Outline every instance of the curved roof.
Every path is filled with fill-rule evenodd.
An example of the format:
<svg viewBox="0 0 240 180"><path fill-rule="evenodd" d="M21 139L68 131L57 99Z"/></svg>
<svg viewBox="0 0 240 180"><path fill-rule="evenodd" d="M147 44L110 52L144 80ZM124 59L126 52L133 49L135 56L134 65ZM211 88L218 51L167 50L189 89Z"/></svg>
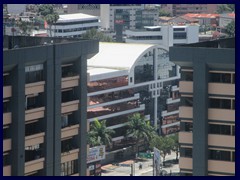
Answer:
<svg viewBox="0 0 240 180"><path fill-rule="evenodd" d="M106 43L100 42L99 45L99 53L97 54L87 61L89 67L97 67L114 69L123 70L130 70L132 66L133 66L135 62L144 52L150 48L152 48L157 45L147 44L140 44L120 43Z"/></svg>

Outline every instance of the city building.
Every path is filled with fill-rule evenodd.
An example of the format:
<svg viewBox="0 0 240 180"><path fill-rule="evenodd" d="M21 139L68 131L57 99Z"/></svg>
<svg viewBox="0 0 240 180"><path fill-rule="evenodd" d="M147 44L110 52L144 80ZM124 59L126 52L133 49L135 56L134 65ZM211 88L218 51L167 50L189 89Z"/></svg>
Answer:
<svg viewBox="0 0 240 180"><path fill-rule="evenodd" d="M158 25L159 21L158 14L158 10L154 8L144 8L144 4L101 4L100 8L101 14L100 12L101 20L101 25L104 30L110 30L114 31L117 29L116 26L121 25L123 31L127 29L138 29L143 27L144 26L151 26Z"/></svg>
<svg viewBox="0 0 240 180"><path fill-rule="evenodd" d="M197 19L199 21L199 25L202 26L202 25L207 26L214 26L216 27L219 23L219 14L200 14L194 13L196 14L190 13L183 15L186 17Z"/></svg>
<svg viewBox="0 0 240 180"><path fill-rule="evenodd" d="M10 14L18 15L26 11L26 8L27 4L7 4L7 12Z"/></svg>
<svg viewBox="0 0 240 180"><path fill-rule="evenodd" d="M166 21L164 22L167 23L182 24L182 25L185 24L199 23L199 20L194 18L183 15L183 16L174 17L169 19Z"/></svg>
<svg viewBox="0 0 240 180"><path fill-rule="evenodd" d="M167 24L169 25L155 26L145 26L144 29L138 30L126 30L126 38L125 42L128 43L140 43L157 44L164 45L162 46L169 47L175 45L184 44L195 43L199 41L198 35L199 33L199 25L197 24L185 25L171 25Z"/></svg>
<svg viewBox="0 0 240 180"><path fill-rule="evenodd" d="M90 15L95 16L100 16L100 4L67 4L67 13L70 14L77 13L81 13Z"/></svg>
<svg viewBox="0 0 240 180"><path fill-rule="evenodd" d="M88 129L87 118L87 59L98 53L99 43L95 40L78 40L59 38L48 38L24 36L18 36L12 37L4 36L3 63L3 176L65 176L69 175L84 176L88 174L86 163L87 161L87 133Z"/></svg>
<svg viewBox="0 0 240 180"><path fill-rule="evenodd" d="M51 28L48 26L48 34L49 36L58 37L79 37L88 30L95 28L95 29L99 29L100 25L99 17L89 15L80 13L75 13L77 14L69 14L59 15L59 19L57 21Z"/></svg>
<svg viewBox="0 0 240 180"><path fill-rule="evenodd" d="M115 130L112 140L112 146L106 148L106 159L101 163L110 163L122 156L129 155L134 155L134 149L131 148L133 144L131 137L125 137L127 121L129 121L128 117L135 113L139 113L149 120L151 125L156 127L159 135L166 135L179 131L178 110L178 104L180 100L178 94L178 80L180 79L179 68L169 61L168 48L160 45L120 43L104 43L100 42L99 53L93 57L88 62L88 71L89 75L88 90L88 122L91 123L96 120L106 120L107 128ZM144 146L141 146L139 150L144 150ZM123 152L123 147L127 150Z"/></svg>
<svg viewBox="0 0 240 180"><path fill-rule="evenodd" d="M197 14L206 13L216 13L218 4L161 4L161 8L167 12L171 13L172 16L180 16L189 13L199 13Z"/></svg>
<svg viewBox="0 0 240 180"><path fill-rule="evenodd" d="M180 150L180 155L179 164L180 170L183 175L204 176L210 176L235 175L235 38L223 39L192 44L175 47L170 47L170 60L181 67L181 79L179 85L179 89L181 97L181 103L179 108L180 128L179 136Z"/></svg>
<svg viewBox="0 0 240 180"><path fill-rule="evenodd" d="M219 27L221 32L222 28L224 31L226 27L230 22L234 21L235 23L235 13L229 13L227 14L220 14L219 19Z"/></svg>

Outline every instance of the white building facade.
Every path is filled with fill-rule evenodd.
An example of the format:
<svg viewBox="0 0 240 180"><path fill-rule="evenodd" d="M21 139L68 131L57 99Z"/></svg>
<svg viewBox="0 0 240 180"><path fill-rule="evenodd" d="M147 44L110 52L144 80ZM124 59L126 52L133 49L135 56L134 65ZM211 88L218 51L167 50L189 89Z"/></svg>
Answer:
<svg viewBox="0 0 240 180"><path fill-rule="evenodd" d="M100 25L100 22L99 17L80 13L75 13L77 14L71 14L59 15L59 19L58 20L51 28L51 32L50 34L50 29L48 25L48 34L49 36L60 37L79 37L88 30L95 28L95 29L99 29Z"/></svg>
<svg viewBox="0 0 240 180"><path fill-rule="evenodd" d="M125 42L128 43L139 43L156 44L163 45L167 47L168 47L179 44L186 44L195 43L199 41L198 35L199 33L199 25L186 25L182 26L172 25L161 25L163 26L158 26L146 27L142 30L126 30L126 37Z"/></svg>
<svg viewBox="0 0 240 180"><path fill-rule="evenodd" d="M178 115L178 109L170 114L167 103L171 104L179 102L179 97L171 94L178 90L178 81L180 78L179 67L169 61L168 48L160 45L140 44L112 43L100 43L99 53L93 57L88 62L88 71L89 75L88 90L88 98L89 102L88 107L88 122L91 123L96 119L100 120L106 120L107 128L115 130L115 134L113 136L113 148L107 150L108 155L112 153L120 151L127 146L127 140L125 135L127 122L129 121L128 117L135 113L139 113L144 116L145 116L146 120L150 120L151 125L156 127L158 129L158 133L164 135L175 132L179 130L179 123L177 118L169 120L167 119L163 119L165 116ZM166 99L162 97L166 95ZM115 159L112 155L111 158Z"/></svg>

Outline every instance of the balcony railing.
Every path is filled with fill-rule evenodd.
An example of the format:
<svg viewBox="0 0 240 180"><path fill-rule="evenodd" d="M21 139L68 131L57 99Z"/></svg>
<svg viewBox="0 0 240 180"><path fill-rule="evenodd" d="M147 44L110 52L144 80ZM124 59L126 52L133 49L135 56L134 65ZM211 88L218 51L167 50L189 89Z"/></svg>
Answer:
<svg viewBox="0 0 240 180"><path fill-rule="evenodd" d="M62 163L75 160L78 159L79 149L79 148L75 149L74 149L67 152L62 153L61 156L61 163Z"/></svg>
<svg viewBox="0 0 240 180"><path fill-rule="evenodd" d="M78 134L79 132L78 133L79 129L79 124L77 124L75 125L63 128L61 131L61 137L62 139L65 138L74 136Z"/></svg>
<svg viewBox="0 0 240 180"><path fill-rule="evenodd" d="M3 113L3 125L6 125L11 124L12 120L12 113L10 112L6 112L8 113Z"/></svg>
<svg viewBox="0 0 240 180"><path fill-rule="evenodd" d="M44 116L45 107L38 107L33 109L27 110L25 112L25 121L29 121L30 120L43 118Z"/></svg>
<svg viewBox="0 0 240 180"><path fill-rule="evenodd" d="M39 81L41 82L36 82L30 83L25 85L25 95L40 93L44 92L44 89L45 81Z"/></svg>
<svg viewBox="0 0 240 180"><path fill-rule="evenodd" d="M44 139L45 133L43 132L40 133L31 135L25 137L25 146L33 146L39 144L44 143Z"/></svg>
<svg viewBox="0 0 240 180"><path fill-rule="evenodd" d="M31 172L39 170L44 168L44 162L45 158L42 158L34 160L26 162L25 163L25 169L24 173L26 174Z"/></svg>
<svg viewBox="0 0 240 180"><path fill-rule="evenodd" d="M12 86L3 86L3 98L8 98L12 96Z"/></svg>
<svg viewBox="0 0 240 180"><path fill-rule="evenodd" d="M62 114L70 112L77 111L79 107L79 100L72 100L74 101L70 101L68 102L62 103L62 107L61 112Z"/></svg>
<svg viewBox="0 0 240 180"><path fill-rule="evenodd" d="M76 76L66 77L62 78L62 82L61 87L62 89L66 88L70 88L78 86L79 82L79 76L78 75L74 75Z"/></svg>

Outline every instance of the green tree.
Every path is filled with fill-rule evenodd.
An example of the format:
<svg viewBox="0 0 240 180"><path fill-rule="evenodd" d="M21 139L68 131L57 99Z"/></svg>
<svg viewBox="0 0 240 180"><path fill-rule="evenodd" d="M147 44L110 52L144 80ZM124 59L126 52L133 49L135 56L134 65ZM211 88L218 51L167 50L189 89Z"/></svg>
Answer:
<svg viewBox="0 0 240 180"><path fill-rule="evenodd" d="M31 34L31 32L33 29L33 24L29 22L21 21L21 19L18 23L18 26L22 32L20 33L23 35L28 35L30 32Z"/></svg>
<svg viewBox="0 0 240 180"><path fill-rule="evenodd" d="M50 33L50 37L52 37L52 25L57 22L57 21L59 18L59 16L57 12L55 12L52 4L41 4L38 9L38 12L42 15L44 20L48 23Z"/></svg>
<svg viewBox="0 0 240 180"><path fill-rule="evenodd" d="M226 34L230 37L235 37L235 21L233 21L229 23L226 27Z"/></svg>
<svg viewBox="0 0 240 180"><path fill-rule="evenodd" d="M159 16L165 16L170 17L171 15L171 13L166 11L162 9L160 9L159 12Z"/></svg>
<svg viewBox="0 0 240 180"><path fill-rule="evenodd" d="M179 148L180 150L179 146L179 142L178 138L179 140L178 133L174 133L176 134L169 136L174 142L172 149L176 154L176 160L178 160L179 152Z"/></svg>
<svg viewBox="0 0 240 180"><path fill-rule="evenodd" d="M235 11L235 5L233 4L219 4L217 7L217 13L221 14L224 13L231 12Z"/></svg>
<svg viewBox="0 0 240 180"><path fill-rule="evenodd" d="M104 145L109 146L111 144L112 140L112 134L116 133L115 132L115 131L106 127L106 120L103 120L99 121L98 119L94 119L96 120L90 125L90 130L88 134L88 142L91 148L92 147L99 145Z"/></svg>
<svg viewBox="0 0 240 180"><path fill-rule="evenodd" d="M139 152L139 144L140 140L144 140L144 142L149 142L156 134L155 128L151 126L149 122L146 122L145 118L138 113L136 113L129 117L128 116L129 121L127 124L127 132L126 134L127 136L132 135L132 137L136 140L137 152L138 154Z"/></svg>
<svg viewBox="0 0 240 180"><path fill-rule="evenodd" d="M104 35L104 34L103 32L99 32L97 29L93 28L92 29L85 31L87 32L82 34L82 38L87 39L94 39L98 40L102 42L113 42L113 39L111 37Z"/></svg>
<svg viewBox="0 0 240 180"><path fill-rule="evenodd" d="M173 148L174 144L174 140L172 138L165 136L166 137L160 136L155 136L153 140L150 142L150 146L151 148L155 147L160 150L160 153L163 158L163 163L164 165L166 155L169 153L170 153Z"/></svg>

